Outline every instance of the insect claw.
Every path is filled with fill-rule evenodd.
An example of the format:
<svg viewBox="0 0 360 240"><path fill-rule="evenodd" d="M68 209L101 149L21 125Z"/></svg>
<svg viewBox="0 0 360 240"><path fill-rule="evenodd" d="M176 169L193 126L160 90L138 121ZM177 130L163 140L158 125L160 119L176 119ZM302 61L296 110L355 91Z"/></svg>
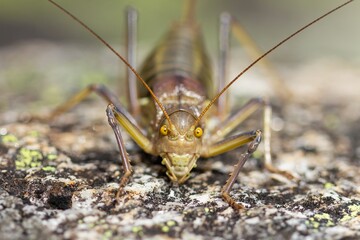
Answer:
<svg viewBox="0 0 360 240"><path fill-rule="evenodd" d="M222 194L223 199L233 208L237 210L243 210L247 208L243 205L244 204L238 203L228 194L229 193L224 192Z"/></svg>

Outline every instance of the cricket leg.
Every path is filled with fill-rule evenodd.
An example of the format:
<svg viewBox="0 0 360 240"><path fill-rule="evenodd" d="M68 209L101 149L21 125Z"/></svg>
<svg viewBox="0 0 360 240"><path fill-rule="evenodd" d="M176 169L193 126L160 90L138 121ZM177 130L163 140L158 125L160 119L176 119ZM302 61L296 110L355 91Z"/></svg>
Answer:
<svg viewBox="0 0 360 240"><path fill-rule="evenodd" d="M131 174L132 174L132 167L130 163L130 160L127 153L121 133L119 126L117 123L112 107L109 105L106 110L107 115L109 124L112 128L114 132L115 136L119 149L123 164L124 172L123 176L121 178L119 185L119 189L116 195L116 200L119 201L120 196L124 195L123 194L123 189L124 187L127 183Z"/></svg>
<svg viewBox="0 0 360 240"><path fill-rule="evenodd" d="M146 137L143 129L139 127L139 125L132 115L126 110L124 106L120 103L115 95L108 89L105 86L97 84L93 84L81 91L64 103L57 108L49 115L48 119L52 120L58 116L69 110L82 101L90 94L94 92L101 97L111 105L114 110L115 117L121 126L128 132L130 136L138 145L141 148L147 153L152 154L152 145L150 140Z"/></svg>
<svg viewBox="0 0 360 240"><path fill-rule="evenodd" d="M259 98L255 98L248 101L247 103L231 116L218 125L218 127L211 131L210 135L211 136L211 142L218 142L220 141L229 134L233 132L233 130L253 114L258 110L262 108L263 110L263 119L264 141L264 157L265 155L264 165L267 170L271 172L280 174L292 180L294 177L291 173L277 169L272 163L271 148L271 114L272 112L271 107L267 101L263 99ZM216 155L221 153L217 153ZM229 151L230 149L226 150Z"/></svg>
<svg viewBox="0 0 360 240"><path fill-rule="evenodd" d="M219 24L219 58L218 75L217 92L219 92L226 86L226 82L228 70L228 61L230 41L231 17L228 13L224 13L220 15ZM229 91L219 98L217 103L218 115L222 121L226 115L227 116L230 111L229 102Z"/></svg>
<svg viewBox="0 0 360 240"><path fill-rule="evenodd" d="M288 179L295 179L295 176L291 173L287 171L279 169L273 165L272 161L271 150L271 122L272 110L270 106L265 106L264 111L263 123L264 129L264 167L270 172L279 174L284 176Z"/></svg>
<svg viewBox="0 0 360 240"><path fill-rule="evenodd" d="M229 203L229 205L238 210L245 208L242 204L238 203L230 196L230 192L239 174L239 173L243 166L250 156L257 148L261 141L261 138L262 134L260 130L254 132L255 136L252 136L253 139L248 146L248 147L245 153L241 155L241 156L238 162L234 167L234 169L229 178L226 182L221 191L222 196L225 201Z"/></svg>
<svg viewBox="0 0 360 240"><path fill-rule="evenodd" d="M126 39L127 57L128 62L132 67L136 69L136 61L137 39L137 26L138 12L133 7L128 7L126 10L126 23L127 35ZM127 89L128 87L127 95L129 106L129 111L135 118L139 115L140 111L138 99L137 85L137 81L136 77L129 67L126 69Z"/></svg>
<svg viewBox="0 0 360 240"><path fill-rule="evenodd" d="M50 121L54 120L57 117L68 111L80 103L93 92L102 97L105 101L109 103L111 102L117 105L121 105L120 104L116 96L111 92L104 86L100 84L91 84L84 89L75 94L75 95L59 106L52 111L47 118Z"/></svg>
<svg viewBox="0 0 360 240"><path fill-rule="evenodd" d="M124 128L138 145L146 152L153 155L153 146L151 142L147 137L142 134L140 130L127 119L126 115L123 114L122 110L118 108L113 104L109 104L106 110L107 115L109 124L112 128L115 135L123 165L124 170L124 174L120 180L119 187L116 197L117 202L119 202L120 198L124 193L124 188L126 184L127 184L132 173L132 169L128 155L124 143L121 133L120 128L120 124Z"/></svg>
<svg viewBox="0 0 360 240"><path fill-rule="evenodd" d="M87 97L91 94L94 93L96 94L105 100L108 104L110 103L114 104L117 108L122 109L123 114L131 121L133 125L138 126L138 125L134 117L127 111L126 110L119 101L115 94L114 94L107 88L104 85L100 84L91 84L84 89L79 92L69 99L67 101L56 108L46 117L46 121L51 121L53 120L64 113L68 111L83 101Z"/></svg>
<svg viewBox="0 0 360 240"><path fill-rule="evenodd" d="M249 143L248 147L245 153L241 155L241 156L238 162L234 167L234 169L229 178L226 182L221 191L222 196L227 203L231 206L236 209L240 209L244 208L244 206L236 202L229 194L233 185L238 177L239 173L243 166L250 156L257 148L261 141L262 135L261 129L255 131L247 132L243 133L233 136L227 138L215 144L211 145L207 147L207 151L202 154L202 156L209 157L224 153L231 150L239 147L248 143Z"/></svg>
<svg viewBox="0 0 360 240"><path fill-rule="evenodd" d="M127 183L132 172L132 169L128 155L126 150L124 144L120 130L120 125L128 132L130 136L138 145L141 148L146 152L153 155L153 146L150 140L144 135L143 130L138 127L138 125L130 113L126 111L126 110L118 100L114 94L103 85L94 84L89 86L74 96L66 102L54 110L50 115L49 119L52 119L71 109L73 107L78 104L93 92L105 99L109 104L106 111L109 123L113 130L116 138L122 160L123 161L124 173L120 181L119 190L116 196L117 200L119 199L123 192L123 189L126 184Z"/></svg>
<svg viewBox="0 0 360 240"><path fill-rule="evenodd" d="M263 54L262 52L241 24L233 17L231 17L231 31L234 36L244 47L247 53L252 60L256 60L260 56ZM270 82L273 87L276 94L280 97L282 101L286 101L290 100L293 94L291 90L287 86L284 82L284 80L280 77L278 73L269 61L265 58L258 63L269 77Z"/></svg>

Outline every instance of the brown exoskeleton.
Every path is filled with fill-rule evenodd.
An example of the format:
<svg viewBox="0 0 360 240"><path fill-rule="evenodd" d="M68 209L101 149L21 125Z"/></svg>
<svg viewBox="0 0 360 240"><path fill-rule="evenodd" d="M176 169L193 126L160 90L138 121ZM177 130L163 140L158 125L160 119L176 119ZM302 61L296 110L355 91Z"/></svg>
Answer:
<svg viewBox="0 0 360 240"><path fill-rule="evenodd" d="M228 36L231 31L243 41L247 40L242 29L232 17L226 14L221 17L220 64L220 75L218 81L217 93L214 94L213 82L209 59L205 50L199 25L197 24L193 13L194 1L187 1L183 17L180 21L174 23L161 42L157 45L146 59L139 74L134 68L134 44L136 11L128 9L128 61L113 49L109 44L73 15L53 1L48 0L82 25L102 42L128 66L129 112L112 92L102 85L92 85L80 92L67 102L59 107L50 115L51 119L68 110L81 101L93 91L105 99L109 104L106 111L109 123L113 130L119 147L124 169L124 174L121 179L117 199L120 198L132 172L132 168L124 144L120 130L120 126L124 128L132 138L146 153L162 157L161 163L166 166L168 175L171 181L181 184L187 180L199 157L209 158L223 153L247 144L247 149L241 156L232 173L221 191L223 198L233 207L237 209L244 208L241 204L237 203L229 194L242 167L249 157L257 149L263 137L265 144L265 166L268 170L292 177L289 173L279 170L272 166L270 151L270 125L271 109L269 104L263 99L252 99L236 112L229 116L226 98L220 98L239 77L276 48L309 26L352 1L349 1L334 9L308 24L285 39L259 57L226 85L225 80L226 57L228 50ZM235 134L233 132L236 127L261 107L264 112L264 129ZM213 129L208 129L204 117L214 105L218 107L211 113L222 122ZM135 119L144 115L148 116L149 125L140 124ZM137 86L135 78L144 86ZM146 99L141 106L138 99Z"/></svg>

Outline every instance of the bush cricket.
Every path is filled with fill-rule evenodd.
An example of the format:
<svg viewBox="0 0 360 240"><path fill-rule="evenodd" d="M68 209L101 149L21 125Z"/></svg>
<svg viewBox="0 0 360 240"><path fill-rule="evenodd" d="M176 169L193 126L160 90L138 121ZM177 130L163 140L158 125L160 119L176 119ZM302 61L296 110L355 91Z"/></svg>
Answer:
<svg viewBox="0 0 360 240"><path fill-rule="evenodd" d="M217 82L213 82L209 58L204 46L200 27L195 19L194 8L195 1L185 0L183 15L181 19L174 23L164 37L148 56L139 72L134 67L136 27L137 12L130 7L127 11L127 28L128 32L127 51L127 60L115 50L102 38L80 20L53 0L48 0L54 5L85 28L115 54L127 67L127 72L129 109L127 109L109 89L102 85L90 85L54 110L48 118L53 119L71 108L80 102L93 92L103 98L108 104L106 112L109 123L114 132L120 152L124 170L124 175L120 178L119 189L115 199L120 199L124 193L124 187L127 183L133 171L123 140L120 127L126 130L135 143L148 154L161 157L161 164L166 165L168 178L175 183L182 184L189 178L191 170L196 167L197 158L209 158L237 148L247 144L245 152L240 156L230 176L221 190L221 194L224 200L235 209L241 209L245 207L230 196L230 192L244 164L264 139L265 162L264 167L272 172L279 173L291 178L292 174L279 170L272 165L270 149L270 130L271 108L266 100L259 98L251 99L235 112L230 114L226 95L229 87L254 65L285 42L316 22L353 1L348 1L319 17L287 37L263 54L258 54L253 62L230 81L226 83L227 56L229 49L229 38L231 33L244 42L248 38L234 17L227 14L220 15L220 47L219 74ZM259 109L263 110L264 128L241 133L234 132L236 127ZM211 130L207 126L207 120L211 117L219 119L220 124ZM291 93L283 86L282 97L288 98ZM281 86L282 82L276 81L277 86ZM145 120L137 121L145 116ZM139 99L146 99L140 103ZM217 86L216 90L213 85Z"/></svg>

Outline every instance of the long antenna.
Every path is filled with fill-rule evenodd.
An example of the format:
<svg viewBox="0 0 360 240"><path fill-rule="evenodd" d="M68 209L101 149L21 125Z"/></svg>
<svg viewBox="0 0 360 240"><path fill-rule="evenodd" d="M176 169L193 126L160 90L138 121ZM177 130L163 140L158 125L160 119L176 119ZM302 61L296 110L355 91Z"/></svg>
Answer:
<svg viewBox="0 0 360 240"><path fill-rule="evenodd" d="M241 72L218 93L203 110L200 114L195 123L195 126L199 124L200 121L205 114L210 108L226 90L237 80L246 72L258 62L273 51L284 43L310 26L319 21L330 14L343 7L348 4L355 0L350 0L333 9L314 20L309 23L292 34L284 39L255 60L247 67Z"/></svg>
<svg viewBox="0 0 360 240"><path fill-rule="evenodd" d="M132 66L128 63L126 59L119 54L113 47L111 47L109 43L108 43L83 22L74 15L60 5L55 2L52 0L47 0L54 5L66 14L72 18L86 29L99 40L107 47L117 56L121 59L124 64L134 73L137 78L145 87L147 89L154 100L158 105L164 114L170 126L172 125L171 121L164 107L151 89L147 84Z"/></svg>

